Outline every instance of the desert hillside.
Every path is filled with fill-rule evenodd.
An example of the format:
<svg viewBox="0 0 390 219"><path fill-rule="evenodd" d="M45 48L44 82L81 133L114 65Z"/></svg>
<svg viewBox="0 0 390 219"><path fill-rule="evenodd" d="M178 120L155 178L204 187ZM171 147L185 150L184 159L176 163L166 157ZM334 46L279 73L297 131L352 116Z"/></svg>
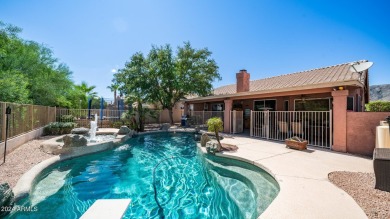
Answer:
<svg viewBox="0 0 390 219"><path fill-rule="evenodd" d="M370 86L370 101L381 100L390 101L390 84L384 84L382 85L374 85Z"/></svg>

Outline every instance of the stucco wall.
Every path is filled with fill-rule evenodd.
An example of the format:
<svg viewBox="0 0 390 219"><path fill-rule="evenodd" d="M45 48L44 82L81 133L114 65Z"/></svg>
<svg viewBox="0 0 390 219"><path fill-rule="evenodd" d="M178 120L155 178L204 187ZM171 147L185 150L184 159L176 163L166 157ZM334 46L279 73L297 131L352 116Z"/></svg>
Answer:
<svg viewBox="0 0 390 219"><path fill-rule="evenodd" d="M390 112L347 112L347 152L350 153L372 156L373 151L375 147L376 130L376 126L378 126L380 121L385 119L386 117L390 115Z"/></svg>
<svg viewBox="0 0 390 219"><path fill-rule="evenodd" d="M180 123L181 121L181 116L183 115L184 111L180 109L174 109L172 110L173 114L173 119L174 123ZM160 113L159 122L162 123L168 123L170 122L169 111L166 109Z"/></svg>

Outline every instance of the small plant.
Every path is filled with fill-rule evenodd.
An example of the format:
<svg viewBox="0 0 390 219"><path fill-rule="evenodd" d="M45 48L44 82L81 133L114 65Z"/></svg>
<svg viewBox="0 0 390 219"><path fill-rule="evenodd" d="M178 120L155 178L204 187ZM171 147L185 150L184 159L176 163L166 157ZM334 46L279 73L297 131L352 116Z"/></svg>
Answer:
<svg viewBox="0 0 390 219"><path fill-rule="evenodd" d="M375 112L390 112L390 101L372 101L365 105L366 107L366 111Z"/></svg>
<svg viewBox="0 0 390 219"><path fill-rule="evenodd" d="M120 121L116 121L118 122L114 122L112 125L112 128L116 128L119 129L122 125L123 127L124 123Z"/></svg>
<svg viewBox="0 0 390 219"><path fill-rule="evenodd" d="M135 109L131 109L126 112L122 113L121 117L122 125L125 125L129 127L130 129L139 131L139 124L138 124L136 115L137 113L133 110Z"/></svg>
<svg viewBox="0 0 390 219"><path fill-rule="evenodd" d="M77 124L72 122L54 122L50 123L44 127L44 135L55 135L70 134L72 129L76 127Z"/></svg>
<svg viewBox="0 0 390 219"><path fill-rule="evenodd" d="M218 146L217 151L221 151L222 150L222 146L220 142L219 131L223 131L223 121L218 117L211 117L207 122L208 127L208 131L216 133L215 134L216 138L218 142Z"/></svg>
<svg viewBox="0 0 390 219"><path fill-rule="evenodd" d="M61 115L60 121L65 122L74 122L75 118L73 115Z"/></svg>

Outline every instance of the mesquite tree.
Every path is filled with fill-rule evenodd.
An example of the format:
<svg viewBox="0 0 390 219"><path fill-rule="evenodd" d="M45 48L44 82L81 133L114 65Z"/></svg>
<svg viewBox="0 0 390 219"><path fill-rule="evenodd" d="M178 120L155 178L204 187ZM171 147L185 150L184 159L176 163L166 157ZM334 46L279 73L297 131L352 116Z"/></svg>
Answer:
<svg viewBox="0 0 390 219"><path fill-rule="evenodd" d="M199 49L192 48L189 42L185 42L182 47L178 46L176 55L173 54L172 48L168 45L158 47L154 45L146 57L139 52L132 56L130 62L127 62L125 68L121 70L116 76L120 75L123 80L117 80L118 82L123 81L127 83L120 83L120 89L133 92L136 90L144 95L144 100L150 102L159 103L163 109L168 109L171 125L173 121L172 109L177 102L189 95L205 96L210 94L212 90L212 82L216 79L221 80L216 62L210 57L211 53L207 48ZM135 67L134 63L138 64Z"/></svg>

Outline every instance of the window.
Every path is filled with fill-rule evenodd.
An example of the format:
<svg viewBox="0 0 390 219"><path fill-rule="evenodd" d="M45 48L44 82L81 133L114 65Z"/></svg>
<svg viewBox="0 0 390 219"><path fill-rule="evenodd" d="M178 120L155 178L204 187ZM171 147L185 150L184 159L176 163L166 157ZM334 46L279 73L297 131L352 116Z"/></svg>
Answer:
<svg viewBox="0 0 390 219"><path fill-rule="evenodd" d="M257 100L255 101L254 102L254 110L257 111L261 111L266 110L275 111L276 109L276 100Z"/></svg>
<svg viewBox="0 0 390 219"><path fill-rule="evenodd" d="M350 96L348 96L347 99L347 110L350 111L354 111L354 97Z"/></svg>
<svg viewBox="0 0 390 219"><path fill-rule="evenodd" d="M330 99L326 98L327 99L296 99L295 102L295 111L328 111L330 108Z"/></svg>
<svg viewBox="0 0 390 219"><path fill-rule="evenodd" d="M217 104L212 104L212 111L223 111L224 109L224 104L222 103L215 103Z"/></svg>

